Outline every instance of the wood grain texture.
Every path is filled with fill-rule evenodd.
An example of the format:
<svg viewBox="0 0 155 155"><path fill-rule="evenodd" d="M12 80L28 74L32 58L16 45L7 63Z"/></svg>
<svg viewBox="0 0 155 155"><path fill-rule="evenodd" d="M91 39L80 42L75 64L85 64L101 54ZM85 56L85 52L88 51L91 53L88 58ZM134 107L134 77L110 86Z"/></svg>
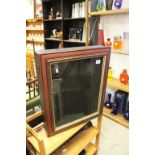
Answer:
<svg viewBox="0 0 155 155"><path fill-rule="evenodd" d="M54 154L55 155L78 155L83 149L83 148L87 146L94 137L98 134L98 130L94 127L91 127L82 131L75 137L64 146L66 147L64 147ZM96 148L89 145L87 148L87 150L90 154L91 151L95 151ZM92 150L89 150L90 149Z"/></svg>
<svg viewBox="0 0 155 155"><path fill-rule="evenodd" d="M26 19L26 22L31 22L29 23L34 22L41 21L42 23L43 19L44 18L34 18L30 19Z"/></svg>
<svg viewBox="0 0 155 155"><path fill-rule="evenodd" d="M26 122L29 122L42 115L43 114L42 111L39 111L31 115L26 117Z"/></svg>
<svg viewBox="0 0 155 155"><path fill-rule="evenodd" d="M85 149L86 150L86 154L89 155L94 155L95 151L96 153L97 148L91 143L89 143Z"/></svg>
<svg viewBox="0 0 155 155"><path fill-rule="evenodd" d="M90 12L89 15L91 16L104 15L116 14L120 14L129 13L129 9L128 8L126 9L122 9L114 10L100 11Z"/></svg>
<svg viewBox="0 0 155 155"><path fill-rule="evenodd" d="M49 137L47 135L45 128L41 128L43 129L41 130L36 133L38 138L41 139L45 140L44 141L45 152L48 154L52 153L54 151L59 147L71 137L83 127L84 127L85 124L82 124L78 126L65 131L56 135ZM28 141L32 144L37 151L37 152L41 152L40 151L37 139L33 136L29 136L31 137L28 137Z"/></svg>

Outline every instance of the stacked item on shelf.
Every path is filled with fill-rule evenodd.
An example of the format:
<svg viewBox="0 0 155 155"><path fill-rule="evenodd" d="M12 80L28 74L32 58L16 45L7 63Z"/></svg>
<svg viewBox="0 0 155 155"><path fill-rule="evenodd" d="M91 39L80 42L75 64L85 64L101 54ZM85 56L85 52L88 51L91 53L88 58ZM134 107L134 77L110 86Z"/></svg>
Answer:
<svg viewBox="0 0 155 155"><path fill-rule="evenodd" d="M35 51L44 50L44 46L43 45L37 44L35 42L34 47L35 47ZM27 49L32 50L33 50L33 44L32 43L28 43L26 47Z"/></svg>
<svg viewBox="0 0 155 155"><path fill-rule="evenodd" d="M44 40L44 35L43 34L39 34L29 33L27 37L27 40L42 41Z"/></svg>
<svg viewBox="0 0 155 155"><path fill-rule="evenodd" d="M26 22L26 47L28 50L32 50L32 51L34 50L33 45L33 41L34 43L35 49L36 51L43 50L44 48L44 40L43 25L43 19L41 18L35 18L33 19L27 19Z"/></svg>
<svg viewBox="0 0 155 155"><path fill-rule="evenodd" d="M84 1L80 2L74 3L72 5L72 13L71 17L74 18L76 18L85 17L86 11L86 2ZM89 9L91 8L91 1L90 0L88 1Z"/></svg>
<svg viewBox="0 0 155 155"><path fill-rule="evenodd" d="M113 51L116 52L120 52L121 51L123 53L128 54L129 52L129 32L123 32L123 36L119 35L121 36L114 36L113 45Z"/></svg>
<svg viewBox="0 0 155 155"><path fill-rule="evenodd" d="M129 0L98 0L98 3L96 9L99 11L112 10L116 10L129 8Z"/></svg>
<svg viewBox="0 0 155 155"><path fill-rule="evenodd" d="M44 41L45 49L49 49L73 47L85 46L86 44L86 37L87 39L85 28L86 18L86 1L84 0L70 0L69 4L68 2L63 0L55 1L48 1L44 0L42 1L43 7L43 13L44 33ZM57 17L58 12L59 13L59 17Z"/></svg>
<svg viewBox="0 0 155 155"><path fill-rule="evenodd" d="M37 24L35 25L31 24L27 26L26 29L27 30L43 30L43 24Z"/></svg>

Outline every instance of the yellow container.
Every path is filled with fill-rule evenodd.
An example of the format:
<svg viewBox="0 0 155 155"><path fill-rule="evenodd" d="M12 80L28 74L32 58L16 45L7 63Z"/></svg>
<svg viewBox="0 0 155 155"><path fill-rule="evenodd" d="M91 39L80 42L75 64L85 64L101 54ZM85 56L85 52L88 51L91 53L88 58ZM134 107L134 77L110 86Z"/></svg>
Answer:
<svg viewBox="0 0 155 155"><path fill-rule="evenodd" d="M112 79L112 69L113 68L109 67L108 72L108 80Z"/></svg>

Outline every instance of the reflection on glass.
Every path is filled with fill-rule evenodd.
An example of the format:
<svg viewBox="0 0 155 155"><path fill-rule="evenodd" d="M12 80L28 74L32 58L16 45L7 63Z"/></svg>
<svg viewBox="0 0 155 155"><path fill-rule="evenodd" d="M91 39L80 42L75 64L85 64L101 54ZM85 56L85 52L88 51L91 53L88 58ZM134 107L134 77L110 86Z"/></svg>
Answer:
<svg viewBox="0 0 155 155"><path fill-rule="evenodd" d="M53 93L54 111L55 119L55 123L56 127L66 124L94 113L99 111L98 110L98 99L100 86L101 74L103 57L99 57L95 58L90 58L64 62L54 63L56 64L51 64L52 81Z"/></svg>

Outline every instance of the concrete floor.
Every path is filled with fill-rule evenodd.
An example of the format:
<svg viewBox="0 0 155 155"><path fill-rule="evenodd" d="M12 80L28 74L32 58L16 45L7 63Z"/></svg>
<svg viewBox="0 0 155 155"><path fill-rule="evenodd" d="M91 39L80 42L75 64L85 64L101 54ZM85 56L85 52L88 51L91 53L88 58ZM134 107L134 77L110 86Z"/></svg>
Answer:
<svg viewBox="0 0 155 155"><path fill-rule="evenodd" d="M129 155L129 129L105 117L103 117L103 121L102 126L101 135L99 149L99 155Z"/></svg>

